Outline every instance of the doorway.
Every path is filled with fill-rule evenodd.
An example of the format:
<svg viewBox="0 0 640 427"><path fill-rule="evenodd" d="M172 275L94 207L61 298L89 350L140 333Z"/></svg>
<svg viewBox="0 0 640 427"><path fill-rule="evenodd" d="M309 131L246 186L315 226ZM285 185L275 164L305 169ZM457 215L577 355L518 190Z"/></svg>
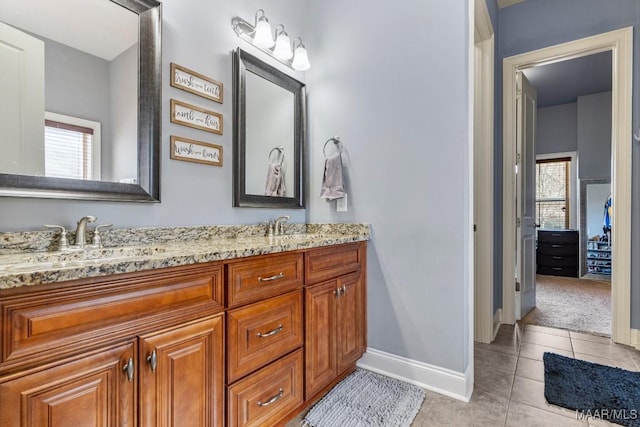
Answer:
<svg viewBox="0 0 640 427"><path fill-rule="evenodd" d="M518 73L529 68L607 51L611 51L613 60L612 93L613 110L611 139L612 143L612 194L616 207L612 236L612 253L614 260L612 275L612 340L629 345L631 340L630 317L630 230L631 208L630 204L631 186L631 129L632 28L626 28L503 59L504 61L503 90L503 175L503 319L505 323L515 323L516 317L514 277L518 277L519 273L516 269L516 199L517 195L515 170L516 160L516 77Z"/></svg>

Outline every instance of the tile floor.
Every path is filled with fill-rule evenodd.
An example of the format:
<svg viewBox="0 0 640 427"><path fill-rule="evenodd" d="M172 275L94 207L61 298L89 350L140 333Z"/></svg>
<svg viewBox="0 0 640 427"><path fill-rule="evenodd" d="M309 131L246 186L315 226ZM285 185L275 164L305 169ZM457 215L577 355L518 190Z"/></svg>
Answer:
<svg viewBox="0 0 640 427"><path fill-rule="evenodd" d="M614 366L640 372L640 352L626 346L614 344L607 338L533 325L517 326L503 325L493 343L489 344L475 343L475 383L473 396L468 404L430 391L426 391L426 398L412 425L413 427L466 426L482 427L527 426L533 427L576 426L614 426L618 424L592 420L578 420L574 411L547 404L544 395L544 371L542 357L545 350L606 365ZM301 425L302 415L286 425L292 427Z"/></svg>

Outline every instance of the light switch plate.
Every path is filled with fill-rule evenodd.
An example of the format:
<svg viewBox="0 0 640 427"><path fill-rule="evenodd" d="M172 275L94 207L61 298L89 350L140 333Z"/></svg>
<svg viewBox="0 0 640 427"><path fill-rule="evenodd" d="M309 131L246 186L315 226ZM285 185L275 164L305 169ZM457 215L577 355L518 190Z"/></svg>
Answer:
<svg viewBox="0 0 640 427"><path fill-rule="evenodd" d="M336 211L339 212L347 212L348 208L347 207L347 196L349 196L345 193L344 197L336 200Z"/></svg>

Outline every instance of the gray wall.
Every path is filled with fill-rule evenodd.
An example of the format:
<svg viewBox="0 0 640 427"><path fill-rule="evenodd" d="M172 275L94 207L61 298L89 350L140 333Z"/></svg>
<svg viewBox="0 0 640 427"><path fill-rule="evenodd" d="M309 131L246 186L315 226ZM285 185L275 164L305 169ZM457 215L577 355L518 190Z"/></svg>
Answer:
<svg viewBox="0 0 640 427"><path fill-rule="evenodd" d="M371 223L373 232L368 261L368 347L460 372L468 368L469 276L469 156L468 113L469 91L467 6L461 1L435 0L427 2L410 1L399 4L388 2L326 0L309 2L306 25L306 44L312 54L312 68L308 71L311 175L310 220L315 221L350 221ZM336 213L335 202L327 202L318 198L323 170L322 148L326 140L336 134L342 138L349 205L348 213Z"/></svg>
<svg viewBox="0 0 640 427"><path fill-rule="evenodd" d="M602 178L611 178L611 148L612 117L611 92L604 92L587 96L578 97L577 106L577 133L578 137L579 165L578 171L579 179Z"/></svg>
<svg viewBox="0 0 640 427"><path fill-rule="evenodd" d="M536 142L536 154L547 154L577 151L577 103L570 103L555 106L537 109Z"/></svg>
<svg viewBox="0 0 640 427"><path fill-rule="evenodd" d="M9 198L0 197L0 231L29 230L40 230L43 223L56 223L72 227L81 215L95 214L101 222L113 223L115 227L142 226L257 223L284 213L292 215L292 222L305 222L305 210L297 210L232 208L232 92L231 51L239 45L280 69L286 69L237 37L229 25L234 16L240 16L252 23L257 8L265 7L267 15L274 26L278 23L284 23L289 34L304 36L303 30L305 2L285 0L267 5L257 0L227 2L220 0L183 0L183 2L163 2L163 77L161 175L161 204L149 204ZM210 109L224 114L224 135L221 136L169 123L169 101L171 97ZM169 86L169 62L175 62L220 81L224 83L224 104L219 104ZM224 167L214 167L169 159L169 135L177 135L222 145L224 149ZM303 74L296 73L294 77L303 80ZM315 53L310 56L313 63Z"/></svg>
<svg viewBox="0 0 640 427"><path fill-rule="evenodd" d="M103 152L109 151L110 162L103 162L103 167L108 170L109 175L105 177L105 170L103 170L103 178L118 182L123 179L137 178L137 144L133 143L137 138L138 90L137 72L138 68L138 45L137 43L109 62L110 110L112 129L112 140L103 147Z"/></svg>
<svg viewBox="0 0 640 427"><path fill-rule="evenodd" d="M500 10L498 14L497 39L496 96L496 113L495 180L496 214L495 231L496 253L494 268L496 272L494 294L499 297L495 307L500 307L502 303L502 275L500 263L502 258L502 111L501 103L502 95L502 58L629 26L637 27L640 23L640 2L636 0L617 0L613 2L597 0L537 0L523 2ZM640 169L637 165L639 154L638 144L634 142L632 154L633 169L632 184L632 259L637 259L640 249L640 198L637 193L640 183ZM637 263L632 265L631 278L631 327L640 328L640 267ZM637 130L640 125L638 114L640 110L640 85L635 82L633 90L633 129ZM634 27L634 46L640 46L640 32ZM633 76L640 76L640 62L635 58Z"/></svg>

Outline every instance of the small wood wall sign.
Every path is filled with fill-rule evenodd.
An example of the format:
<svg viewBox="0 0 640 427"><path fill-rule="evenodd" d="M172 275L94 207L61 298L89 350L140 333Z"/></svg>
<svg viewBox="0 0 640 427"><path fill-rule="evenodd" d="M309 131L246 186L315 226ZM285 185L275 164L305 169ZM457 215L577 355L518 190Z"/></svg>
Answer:
<svg viewBox="0 0 640 427"><path fill-rule="evenodd" d="M223 147L219 145L207 143L191 139L174 136L170 137L170 155L171 159L217 166L223 166Z"/></svg>
<svg viewBox="0 0 640 427"><path fill-rule="evenodd" d="M203 97L219 103L223 103L223 84L220 82L184 67L171 62L171 86Z"/></svg>
<svg viewBox="0 0 640 427"><path fill-rule="evenodd" d="M223 134L223 115L209 110L173 99L171 99L171 122L221 135Z"/></svg>

